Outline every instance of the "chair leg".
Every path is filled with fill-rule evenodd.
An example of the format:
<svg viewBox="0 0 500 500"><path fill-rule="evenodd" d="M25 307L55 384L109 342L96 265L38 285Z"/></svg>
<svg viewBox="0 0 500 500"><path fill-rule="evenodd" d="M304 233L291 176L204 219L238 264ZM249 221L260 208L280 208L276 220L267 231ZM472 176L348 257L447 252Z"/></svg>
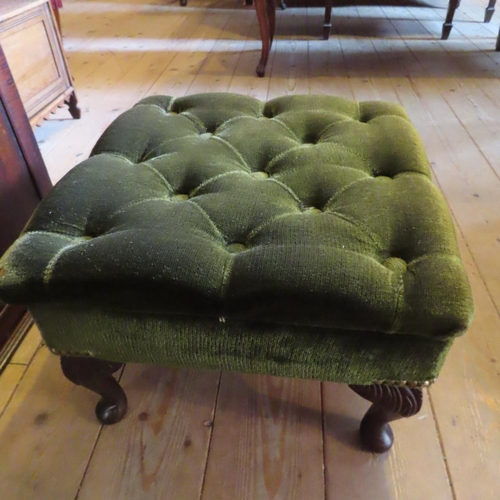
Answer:
<svg viewBox="0 0 500 500"><path fill-rule="evenodd" d="M485 10L485 16L484 21L485 23L489 23L490 22L495 11L495 8L496 0L489 0L489 3L486 9Z"/></svg>
<svg viewBox="0 0 500 500"><path fill-rule="evenodd" d="M449 3L446 18L442 28L442 35L441 39L446 40L449 36L453 26L453 20L455 12L458 7L460 3L460 0L449 0Z"/></svg>
<svg viewBox="0 0 500 500"><path fill-rule="evenodd" d="M499 51L500 51L500 29L499 32L496 43L496 49L494 50Z"/></svg>
<svg viewBox="0 0 500 500"><path fill-rule="evenodd" d="M405 417L409 417L419 412L421 408L423 399L422 389L405 387L391 386L380 384L366 385L350 385L350 388L363 398L373 403L361 421L360 432L362 445L369 451L382 454L390 449L395 439L389 422Z"/></svg>
<svg viewBox="0 0 500 500"><path fill-rule="evenodd" d="M270 25L268 15L268 3L270 2L274 5L274 0L255 0L254 3L258 18L262 44L261 58L257 67L256 72L259 77L263 77L265 75L265 71L269 55L271 44L271 40Z"/></svg>
<svg viewBox="0 0 500 500"><path fill-rule="evenodd" d="M333 2L333 0L326 0L325 3L325 12L323 30L323 38L324 40L328 40L330 36L332 24L331 26L331 17Z"/></svg>
<svg viewBox="0 0 500 500"><path fill-rule="evenodd" d="M60 361L62 370L67 379L77 385L80 385L98 394L102 397L96 407L95 412L98 419L102 424L113 424L122 420L126 414L127 408L127 398L122 388L112 375L124 365L117 363L108 362L92 358L84 358L63 356Z"/></svg>
<svg viewBox="0 0 500 500"><path fill-rule="evenodd" d="M269 24L269 28L270 46L271 48L274 39L276 19L276 7L275 0L266 0L267 11L267 15Z"/></svg>

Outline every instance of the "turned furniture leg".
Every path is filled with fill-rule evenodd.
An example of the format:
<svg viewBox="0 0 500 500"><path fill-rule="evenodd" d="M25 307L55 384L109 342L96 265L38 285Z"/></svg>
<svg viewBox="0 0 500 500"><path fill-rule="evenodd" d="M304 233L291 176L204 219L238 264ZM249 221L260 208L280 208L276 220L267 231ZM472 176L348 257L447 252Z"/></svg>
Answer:
<svg viewBox="0 0 500 500"><path fill-rule="evenodd" d="M69 108L69 111L71 115L74 119L80 119L81 117L81 110L78 105L78 101L75 92L73 91L69 96L69 100L65 101Z"/></svg>
<svg viewBox="0 0 500 500"><path fill-rule="evenodd" d="M104 361L92 358L84 358L63 356L61 359L61 367L65 377L75 384L80 385L102 396L96 407L95 412L98 419L102 424L113 424L122 420L126 413L127 409L127 399L123 390L117 381L111 376L124 364Z"/></svg>
<svg viewBox="0 0 500 500"><path fill-rule="evenodd" d="M262 47L261 58L256 70L257 75L260 77L264 76L271 45L271 40L270 27L268 15L268 2L272 1L273 5L275 0L254 0L255 7L259 23L262 43Z"/></svg>
<svg viewBox="0 0 500 500"><path fill-rule="evenodd" d="M326 0L325 5L325 13L323 29L323 38L324 40L328 40L330 36L332 24L331 26L331 16L332 10L333 0Z"/></svg>
<svg viewBox="0 0 500 500"><path fill-rule="evenodd" d="M451 30L453 26L453 21L454 15L456 10L460 4L460 0L449 0L449 3L446 18L442 28L442 35L441 39L445 40L449 37Z"/></svg>
<svg viewBox="0 0 500 500"><path fill-rule="evenodd" d="M495 8L496 0L489 0L489 3L486 9L485 10L485 16L484 21L485 23L489 23L490 22L495 11Z"/></svg>
<svg viewBox="0 0 500 500"><path fill-rule="evenodd" d="M420 411L423 399L422 388L391 386L380 384L373 384L368 386L358 385L349 385L350 388L363 398L373 403L361 421L360 430L361 441L364 447L371 452L382 453L390 449L395 439L389 422L405 417L413 416Z"/></svg>

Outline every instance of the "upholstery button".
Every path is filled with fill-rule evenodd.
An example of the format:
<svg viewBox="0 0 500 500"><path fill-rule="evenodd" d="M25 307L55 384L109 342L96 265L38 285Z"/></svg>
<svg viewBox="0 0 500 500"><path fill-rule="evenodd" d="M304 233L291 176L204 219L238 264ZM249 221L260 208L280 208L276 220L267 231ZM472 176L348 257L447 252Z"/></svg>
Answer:
<svg viewBox="0 0 500 500"><path fill-rule="evenodd" d="M269 178L269 174L267 172L263 172L259 171L260 172L256 172L252 173L252 176L257 179L265 179Z"/></svg>
<svg viewBox="0 0 500 500"><path fill-rule="evenodd" d="M199 137L201 140L205 140L209 139L214 135L211 133L203 133L199 135Z"/></svg>
<svg viewBox="0 0 500 500"><path fill-rule="evenodd" d="M227 246L227 251L230 253L238 253L243 251L246 249L245 245L244 245L240 243L232 243Z"/></svg>
<svg viewBox="0 0 500 500"><path fill-rule="evenodd" d="M322 210L316 207L307 207L304 211L304 213L309 213L307 214L316 213L322 213Z"/></svg>
<svg viewBox="0 0 500 500"><path fill-rule="evenodd" d="M188 199L189 198L188 195L184 194L174 194L176 195L172 196L172 201L184 201Z"/></svg>
<svg viewBox="0 0 500 500"><path fill-rule="evenodd" d="M405 272L407 268L407 262L403 259L394 255L385 260L386 261L382 264L394 272Z"/></svg>

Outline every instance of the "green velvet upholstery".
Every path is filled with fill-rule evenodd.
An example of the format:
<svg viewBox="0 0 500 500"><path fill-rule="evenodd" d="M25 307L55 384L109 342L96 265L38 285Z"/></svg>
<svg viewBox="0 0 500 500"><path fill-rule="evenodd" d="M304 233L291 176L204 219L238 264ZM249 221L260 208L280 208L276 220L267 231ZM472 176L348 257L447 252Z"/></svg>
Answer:
<svg viewBox="0 0 500 500"><path fill-rule="evenodd" d="M70 172L42 203L18 240L0 261L0 299L29 306L49 347L58 352L88 355L110 360L176 364L359 383L388 379L422 381L436 377L452 339L466 330L472 318L473 308L468 281L458 252L453 225L446 203L431 181L428 162L420 140L401 107L383 102L353 102L329 96L296 96L280 98L264 103L249 97L231 94L201 94L178 98L159 96L147 97L117 119L99 140L90 157Z"/></svg>

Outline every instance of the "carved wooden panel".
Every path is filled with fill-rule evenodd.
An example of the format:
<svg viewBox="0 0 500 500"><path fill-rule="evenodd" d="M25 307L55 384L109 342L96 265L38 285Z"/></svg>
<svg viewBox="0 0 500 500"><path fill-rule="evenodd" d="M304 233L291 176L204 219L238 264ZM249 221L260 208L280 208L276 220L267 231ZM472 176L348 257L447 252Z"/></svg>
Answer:
<svg viewBox="0 0 500 500"><path fill-rule="evenodd" d="M73 92L72 81L64 57L62 45L49 4L49 0L35 0L31 2L7 0L2 0L2 5L0 9L0 43L4 52L29 119L32 126L40 123L48 114L65 101L69 103L69 97Z"/></svg>

